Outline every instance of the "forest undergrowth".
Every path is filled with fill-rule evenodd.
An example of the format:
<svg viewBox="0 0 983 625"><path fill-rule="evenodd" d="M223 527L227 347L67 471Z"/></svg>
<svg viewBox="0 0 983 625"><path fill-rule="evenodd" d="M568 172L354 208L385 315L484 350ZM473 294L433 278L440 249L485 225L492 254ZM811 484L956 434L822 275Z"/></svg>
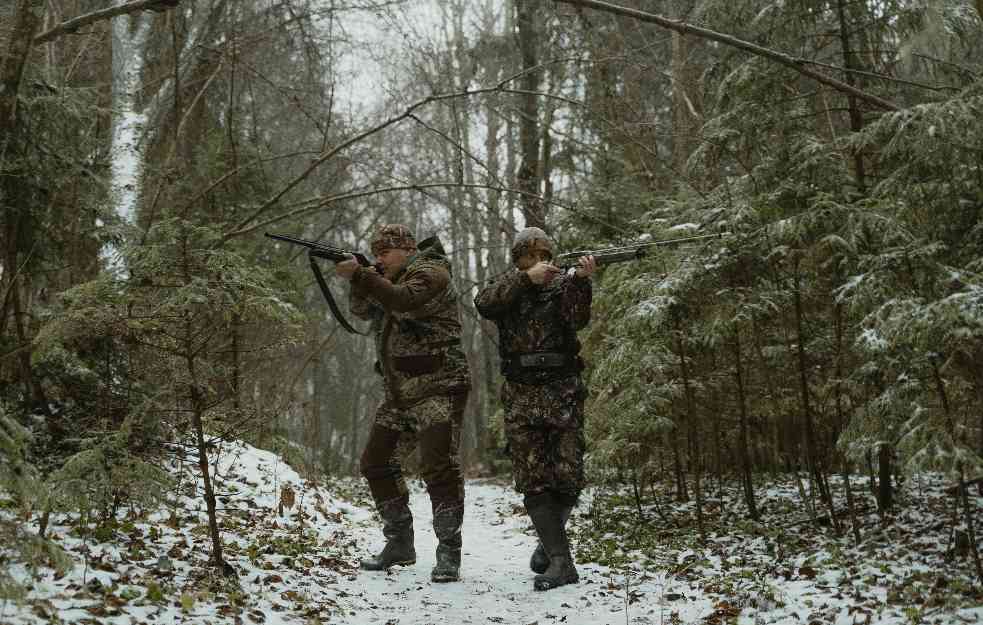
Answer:
<svg viewBox="0 0 983 625"><path fill-rule="evenodd" d="M845 605L853 623L875 623L892 616L913 623L951 623L955 611L983 605L983 589L976 579L963 525L954 521L952 482L937 474L916 476L904 482L891 511L881 514L866 479L853 477L858 543L846 505L837 510L838 529L829 524L829 515L819 507L814 522L802 501L794 475L761 486L758 497L759 522L750 522L738 482L714 484L704 500L703 538L697 525L694 501L676 502L672 493L654 487L639 499L628 486L600 488L573 524L578 561L594 561L623 572L620 585L661 578L687 582L695 597L714 597L715 610L703 623L736 623L742 611L759 614L754 623L764 623L768 612L796 613L798 622L814 625L838 621ZM971 495L977 525L983 518L980 512L983 499L973 487ZM678 590L656 599L662 604L687 600ZM636 602L646 598L628 588L627 597ZM837 501L845 501L843 492L833 492Z"/></svg>

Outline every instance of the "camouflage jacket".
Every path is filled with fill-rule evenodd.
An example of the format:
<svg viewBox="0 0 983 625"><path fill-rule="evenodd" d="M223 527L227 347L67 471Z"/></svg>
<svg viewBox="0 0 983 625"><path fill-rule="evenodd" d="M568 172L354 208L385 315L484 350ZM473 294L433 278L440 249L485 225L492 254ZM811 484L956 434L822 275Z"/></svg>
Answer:
<svg viewBox="0 0 983 625"><path fill-rule="evenodd" d="M534 285L526 273L513 268L496 279L477 294L474 304L480 314L496 323L499 333L499 350L503 365L503 372L510 381L532 384L542 384L580 371L583 365L578 355L581 347L576 333L589 323L592 297L591 281L566 274L556 277L545 286ZM528 370L518 371L510 365L518 355L545 352L565 354L570 357L570 365L561 369Z"/></svg>
<svg viewBox="0 0 983 625"><path fill-rule="evenodd" d="M372 321L379 369L384 377L388 398L402 408L434 395L464 393L470 388L470 373L466 358L461 348L461 326L456 291L451 280L451 269L439 242L434 239L432 243L421 242L421 249L409 259L403 270L390 281L370 268L358 268L352 279L350 310L356 317Z"/></svg>

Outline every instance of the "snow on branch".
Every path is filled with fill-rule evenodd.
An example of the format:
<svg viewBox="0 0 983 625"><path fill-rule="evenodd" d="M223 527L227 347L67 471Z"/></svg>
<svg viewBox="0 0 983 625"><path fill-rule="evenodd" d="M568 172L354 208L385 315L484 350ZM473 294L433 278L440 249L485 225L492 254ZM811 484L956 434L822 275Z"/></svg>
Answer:
<svg viewBox="0 0 983 625"><path fill-rule="evenodd" d="M134 1L117 6L88 13L68 20L34 37L33 41L34 45L46 43L66 34L77 32L79 28L98 22L106 20L121 15L147 10L162 12L178 6L182 0L134 0Z"/></svg>

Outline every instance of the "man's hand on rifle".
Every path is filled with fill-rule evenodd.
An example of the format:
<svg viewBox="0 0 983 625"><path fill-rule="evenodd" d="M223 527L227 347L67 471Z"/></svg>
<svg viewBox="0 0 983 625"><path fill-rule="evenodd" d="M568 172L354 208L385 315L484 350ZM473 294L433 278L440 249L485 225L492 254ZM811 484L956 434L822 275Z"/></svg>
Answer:
<svg viewBox="0 0 983 625"><path fill-rule="evenodd" d="M525 271L534 285L542 285L549 282L558 274L563 271L548 261L540 261Z"/></svg>
<svg viewBox="0 0 983 625"><path fill-rule="evenodd" d="M595 259L593 255L579 257L579 266L575 271L575 275L579 278L589 278L595 271L597 267Z"/></svg>
<svg viewBox="0 0 983 625"><path fill-rule="evenodd" d="M360 266L353 256L348 259L335 264L336 275L350 281L358 267Z"/></svg>

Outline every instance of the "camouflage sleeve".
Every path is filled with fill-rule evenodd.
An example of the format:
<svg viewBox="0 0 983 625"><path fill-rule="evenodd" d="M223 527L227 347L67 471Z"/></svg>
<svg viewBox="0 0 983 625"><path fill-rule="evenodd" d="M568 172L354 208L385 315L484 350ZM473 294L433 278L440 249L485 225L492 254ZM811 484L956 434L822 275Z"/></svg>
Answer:
<svg viewBox="0 0 983 625"><path fill-rule="evenodd" d="M520 294L532 287L532 282L527 273L513 269L498 278L481 290L475 298L474 303L480 315L488 319L495 319L504 315L514 303Z"/></svg>
<svg viewBox="0 0 983 625"><path fill-rule="evenodd" d="M590 278L579 278L574 275L566 279L561 296L561 311L567 324L574 330L579 330L587 326L590 320L592 297L592 284Z"/></svg>
<svg viewBox="0 0 983 625"><path fill-rule="evenodd" d="M450 282L449 272L443 267L436 264L423 264L419 267L412 267L398 284L394 284L384 277L371 269L359 268L353 276L353 293L357 290L377 302L388 311L402 313L411 312L423 306L443 291Z"/></svg>
<svg viewBox="0 0 983 625"><path fill-rule="evenodd" d="M360 319L367 320L373 319L379 312L379 308L370 300L366 291L357 283L353 280L351 286L349 298L349 309L352 315Z"/></svg>

